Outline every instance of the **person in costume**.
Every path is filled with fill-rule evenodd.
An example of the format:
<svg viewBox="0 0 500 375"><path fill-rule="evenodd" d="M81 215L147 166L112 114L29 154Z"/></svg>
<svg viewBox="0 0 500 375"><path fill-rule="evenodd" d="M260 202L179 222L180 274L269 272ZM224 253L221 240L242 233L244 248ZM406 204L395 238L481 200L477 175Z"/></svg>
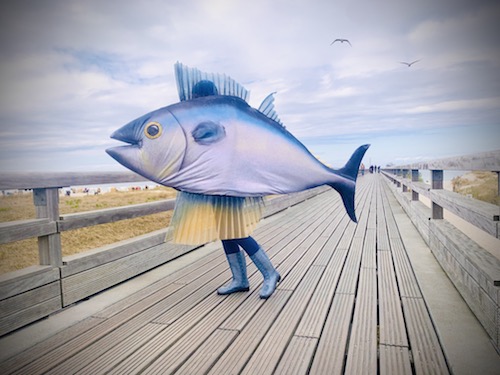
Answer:
<svg viewBox="0 0 500 375"><path fill-rule="evenodd" d="M249 290L244 251L246 252L265 278L259 297L264 298L271 296L281 278L263 249L250 235L261 219L264 196L297 192L323 185L329 185L340 194L348 215L355 223L355 187L360 164L369 145L362 145L355 151L343 168L333 169L323 164L297 139L283 126L274 109L274 95L270 94L257 109L250 107L247 102L249 93L245 88L226 75L210 74L176 63L175 68L176 79L180 102L164 107L141 116L115 131L110 137L128 144L107 149L108 154L126 167L146 178L179 191L170 227L170 238L174 243L195 245L221 240L233 277L230 283L217 290L222 295Z"/></svg>
<svg viewBox="0 0 500 375"><path fill-rule="evenodd" d="M208 210L208 215L201 215L197 213L187 213L183 206L194 199L182 191L178 193L176 206L174 210L171 226L177 232L175 236L182 236L183 225L189 226L192 220L199 220L203 217L201 225L196 231L205 231L207 222L215 222L216 230L221 241L232 275L232 281L227 285L220 287L216 292L221 295L226 295L238 292L250 291L246 261L243 249L262 274L264 279L260 294L260 298L266 299L270 297L276 288L277 284L282 278L273 266L269 258L261 246L249 235L242 238L229 238L239 234L233 232L230 228L244 227L249 229L240 235L250 234L250 228L254 228L260 218L262 203L262 198L227 198L220 196L196 197L200 200L210 200L212 208ZM214 83L208 80L202 80L195 84L192 90L192 98L198 98L211 95L218 95L218 91ZM217 206L225 206L224 200L236 200L237 204L230 210L218 209ZM189 242L188 238L181 239L177 237L176 242ZM188 218L190 214L198 218Z"/></svg>

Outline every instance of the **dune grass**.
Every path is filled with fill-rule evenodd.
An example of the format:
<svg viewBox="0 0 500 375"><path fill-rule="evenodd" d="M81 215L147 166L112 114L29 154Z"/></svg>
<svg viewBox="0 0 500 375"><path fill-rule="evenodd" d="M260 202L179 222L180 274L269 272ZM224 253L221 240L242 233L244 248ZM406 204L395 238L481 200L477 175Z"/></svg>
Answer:
<svg viewBox="0 0 500 375"><path fill-rule="evenodd" d="M63 257L154 231L168 226L172 211L152 215L68 231L61 233L61 238ZM60 196L60 213L64 214L96 210L115 207L150 202L175 197L175 190L162 187L139 191L118 191L97 195ZM37 239L33 238L26 240L0 245L0 274L39 264ZM35 210L32 194L22 194L0 197L0 222L4 222L29 219L35 218Z"/></svg>
<svg viewBox="0 0 500 375"><path fill-rule="evenodd" d="M498 194L498 178L497 173L493 172L479 171L473 171L475 172L470 172L464 175L453 178L451 182L452 183L453 191L491 204L500 205L500 198Z"/></svg>

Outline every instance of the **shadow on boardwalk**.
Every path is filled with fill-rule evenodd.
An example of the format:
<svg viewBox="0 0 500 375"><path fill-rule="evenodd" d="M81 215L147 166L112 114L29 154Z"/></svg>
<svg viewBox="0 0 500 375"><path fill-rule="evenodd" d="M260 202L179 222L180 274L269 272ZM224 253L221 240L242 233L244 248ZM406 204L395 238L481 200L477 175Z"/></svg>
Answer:
<svg viewBox="0 0 500 375"><path fill-rule="evenodd" d="M348 219L338 194L332 190L310 199L262 222L254 236L266 249L283 278L274 295L265 301L258 298L261 276L250 261L247 266L252 292L218 297L215 290L230 279L230 272L221 248L95 314L63 330L0 364L1 374L131 374L136 373L153 374L337 374L348 373L371 374L448 374L452 366L448 363L407 253L389 199L391 194L379 175L367 175L359 179L357 195L357 226Z"/></svg>

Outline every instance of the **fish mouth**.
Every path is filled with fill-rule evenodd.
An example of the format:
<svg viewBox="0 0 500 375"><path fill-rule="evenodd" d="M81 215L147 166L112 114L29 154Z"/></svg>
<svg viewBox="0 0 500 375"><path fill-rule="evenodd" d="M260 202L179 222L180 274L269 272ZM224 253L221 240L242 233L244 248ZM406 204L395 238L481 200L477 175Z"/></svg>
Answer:
<svg viewBox="0 0 500 375"><path fill-rule="evenodd" d="M125 146L123 145L117 147L128 147L133 146L140 147L141 145L140 139L139 139L135 136L134 132L130 132L126 125L125 126L113 132L110 136L111 139L113 139L129 144Z"/></svg>
<svg viewBox="0 0 500 375"><path fill-rule="evenodd" d="M112 147L105 150L110 156L126 167L135 171L137 170L137 166L136 166L134 161L139 157L140 151L142 144L141 140L136 135L130 126L125 126L113 132L109 137L113 139L122 142L126 144Z"/></svg>

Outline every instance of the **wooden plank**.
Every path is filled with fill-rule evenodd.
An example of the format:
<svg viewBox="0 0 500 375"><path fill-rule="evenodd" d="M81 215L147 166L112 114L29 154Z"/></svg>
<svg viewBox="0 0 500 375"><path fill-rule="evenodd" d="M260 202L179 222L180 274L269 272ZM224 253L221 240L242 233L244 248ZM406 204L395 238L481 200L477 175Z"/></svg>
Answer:
<svg viewBox="0 0 500 375"><path fill-rule="evenodd" d="M455 170L466 171L471 170L494 171L500 170L500 150L495 150L467 155L463 155L454 157L439 159L403 165L389 167L392 169L415 169L419 170L423 169L446 170Z"/></svg>
<svg viewBox="0 0 500 375"><path fill-rule="evenodd" d="M61 309L61 299L59 295L45 300L39 303L35 303L24 309L4 317L0 321L0 336L4 335L28 324L45 317Z"/></svg>
<svg viewBox="0 0 500 375"><path fill-rule="evenodd" d="M179 298L175 293L177 290L182 289L180 285L171 284L154 295L145 299L139 304L133 305L101 323L97 326L75 337L64 345L58 347L22 368L22 373L31 374L45 373L62 363L70 363L67 359L79 358L75 355L102 338L111 337L111 345L114 345L123 338L123 333L126 329L130 334L134 332L133 327L137 330L141 328L144 324L144 320L152 319L158 315L163 311L174 304ZM108 336L112 332L117 336ZM64 370L64 364L58 368ZM122 330L116 329L123 326Z"/></svg>
<svg viewBox="0 0 500 375"><path fill-rule="evenodd" d="M287 303L249 360L241 374L261 374L272 373L294 332L296 324L299 322L304 310L308 303L324 270L320 270L317 265L308 272Z"/></svg>
<svg viewBox="0 0 500 375"><path fill-rule="evenodd" d="M147 343L153 337L157 335L169 326L149 323L143 327L133 335L131 340L127 340L125 345L116 346L110 345L105 353L89 353L84 357L79 356L78 358L72 357L70 361L66 362L61 366L52 370L51 373L69 373L82 375L86 374L90 375L103 374L110 370L119 359L126 358L128 354Z"/></svg>
<svg viewBox="0 0 500 375"><path fill-rule="evenodd" d="M44 236L51 234L57 233L57 225L55 221L51 221L47 218L42 218L40 219L24 220L0 223L0 244L3 244L22 240L35 237Z"/></svg>
<svg viewBox="0 0 500 375"><path fill-rule="evenodd" d="M289 291L277 290L270 299L266 300L261 309L256 312L248 323L241 331L234 341L214 364L208 373L213 374L240 373L249 358L270 328L285 304L289 299L292 293ZM228 327L228 322L223 324Z"/></svg>
<svg viewBox="0 0 500 375"><path fill-rule="evenodd" d="M403 298L402 300L407 326L416 374L449 374L449 372L443 352L433 325L423 299L419 298Z"/></svg>
<svg viewBox="0 0 500 375"><path fill-rule="evenodd" d="M347 353L346 373L353 374L377 374L377 313L376 270L369 268L362 268L360 272L359 281L359 288L356 297L356 303L352 325L352 331L350 336L349 345Z"/></svg>
<svg viewBox="0 0 500 375"><path fill-rule="evenodd" d="M163 344L150 346L153 340L149 342L125 361L111 371L110 374L122 374L126 372L142 371L143 374L162 374L171 373L177 370L203 343L218 326L239 306L246 296L240 294L225 296L224 302L217 305L203 320L184 335L173 346L170 338L171 334L166 330L159 334L157 337L167 341L167 345ZM141 363L136 365L137 355L140 355Z"/></svg>
<svg viewBox="0 0 500 375"><path fill-rule="evenodd" d="M318 340L317 338L302 337L294 336L291 340L276 369L272 374L281 375L298 375L307 374Z"/></svg>
<svg viewBox="0 0 500 375"><path fill-rule="evenodd" d="M3 173L0 182L0 190L48 188L56 188L74 186L96 185L122 183L127 182L142 182L148 180L143 177L131 172L117 172L109 171L107 172L41 172L19 173Z"/></svg>
<svg viewBox="0 0 500 375"><path fill-rule="evenodd" d="M76 274L131 255L155 246L164 244L167 249L183 247L182 245L174 245L169 243L165 243L165 237L168 229L162 229L153 232L125 240L101 247L63 258L63 265L61 268L61 276L65 278ZM193 249L195 247L183 246L187 250Z"/></svg>
<svg viewBox="0 0 500 375"><path fill-rule="evenodd" d="M172 325L153 323L143 319L143 326L137 331L131 331L126 327L118 329L116 334L112 333L110 338L107 337L97 342L83 352L77 354L77 362L84 365L79 372L91 375L98 373L106 373L117 366L127 366L126 372L133 371L128 364L120 365L124 360L127 364L130 356L135 356L138 350L144 356L153 355L152 348L156 348L160 347L166 349L170 346L206 317L218 304L223 303L224 299L214 294L211 294L190 310L186 311L184 315ZM73 356L62 370L74 369L74 358ZM146 333L142 334L145 326L160 327L156 330L151 330ZM141 341L136 340L137 332L141 332ZM149 351L145 352L143 347L150 347ZM80 357L83 353L84 357ZM137 361L141 361L140 357Z"/></svg>
<svg viewBox="0 0 500 375"><path fill-rule="evenodd" d="M363 239L361 238L355 238L352 243L348 253L347 258L345 262L344 268L341 275L336 292L338 294L355 294L356 290L362 253Z"/></svg>
<svg viewBox="0 0 500 375"><path fill-rule="evenodd" d="M16 371L27 374L28 372L22 369L28 364L46 355L57 348L64 345L71 340L103 322L103 320L91 317L83 320L65 329L42 341L35 344L26 350L8 359L0 364L0 367L4 375L10 374Z"/></svg>
<svg viewBox="0 0 500 375"><path fill-rule="evenodd" d="M225 330L217 329L203 344L197 351L193 353L183 365L175 373L181 375L183 374L188 375L206 373L210 368L213 361L221 356L227 348L234 340L238 333L237 331Z"/></svg>
<svg viewBox="0 0 500 375"><path fill-rule="evenodd" d="M411 366L409 350L408 347L402 347L386 345L381 344L379 348L380 356L380 375L391 375L395 374L400 375L411 375L413 374Z"/></svg>
<svg viewBox="0 0 500 375"><path fill-rule="evenodd" d="M180 284L176 281L181 277L192 274L194 279L199 277L207 271L222 263L221 254L216 253L212 253L182 268L177 270L152 284L136 292L93 315L94 317L103 318L108 318L118 313L122 310L134 304L155 293L173 283Z"/></svg>
<svg viewBox="0 0 500 375"><path fill-rule="evenodd" d="M175 199L169 199L160 201L138 204L124 206L98 210L83 212L71 214L61 215L58 224L59 231L65 231L112 222L144 216L172 210L175 205Z"/></svg>
<svg viewBox="0 0 500 375"><path fill-rule="evenodd" d="M11 314L17 313L32 306L43 302L52 298L58 297L60 298L60 281L56 281L42 286L16 295L2 300L0 302L0 316L2 320Z"/></svg>
<svg viewBox="0 0 500 375"><path fill-rule="evenodd" d="M323 329L313 361L310 372L312 374L343 374L349 330L353 312L355 296L352 294L341 294L335 296Z"/></svg>
<svg viewBox="0 0 500 375"><path fill-rule="evenodd" d="M63 306L67 306L86 297L94 294L162 264L179 256L185 252L184 247L179 247L168 250L166 245L159 245L131 255L76 274L62 279Z"/></svg>
<svg viewBox="0 0 500 375"><path fill-rule="evenodd" d="M8 273L0 276L0 300L11 297L16 295L36 288L53 282L59 280L59 269L51 266L32 266L21 270Z"/></svg>
<svg viewBox="0 0 500 375"><path fill-rule="evenodd" d="M431 235L438 241L442 243L444 246L470 275L486 290L492 290L490 285L500 286L500 260L484 249L448 222L439 222L433 221L429 226ZM496 298L493 294L491 297Z"/></svg>
<svg viewBox="0 0 500 375"><path fill-rule="evenodd" d="M334 254L323 275L301 320L295 333L296 336L314 337L319 338L334 295L335 290L348 252L344 250L337 250Z"/></svg>
<svg viewBox="0 0 500 375"><path fill-rule="evenodd" d="M376 269L376 256L377 252L376 247L376 229L371 228L367 228L366 231L365 238L363 246L363 252L361 262L361 267L365 268L369 268Z"/></svg>
<svg viewBox="0 0 500 375"><path fill-rule="evenodd" d="M391 244L391 249L393 256L393 260L395 265L396 275L398 282L401 297L407 297L422 298L422 294L409 259L401 239L393 238L390 240Z"/></svg>
<svg viewBox="0 0 500 375"><path fill-rule="evenodd" d="M378 251L378 284L379 306L379 338L380 344L399 346L404 346L408 347L408 341L403 314L402 307L397 285L395 272L393 263L391 253L386 251Z"/></svg>

